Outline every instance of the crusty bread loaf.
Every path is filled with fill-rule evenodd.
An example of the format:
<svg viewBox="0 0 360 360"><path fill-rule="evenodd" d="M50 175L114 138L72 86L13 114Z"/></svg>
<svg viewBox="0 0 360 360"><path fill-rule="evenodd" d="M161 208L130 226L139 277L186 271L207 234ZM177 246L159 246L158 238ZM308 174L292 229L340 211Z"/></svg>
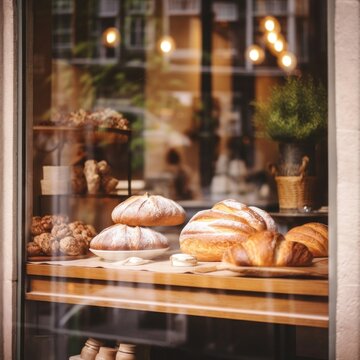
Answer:
<svg viewBox="0 0 360 360"><path fill-rule="evenodd" d="M313 222L292 228L285 236L286 240L299 242L307 246L312 253L314 257L324 257L328 256L328 229L327 225L320 223Z"/></svg>
<svg viewBox="0 0 360 360"><path fill-rule="evenodd" d="M112 213L112 220L116 223L124 224L132 226L169 226L182 224L185 220L186 216L184 209L174 201L158 195L150 195L147 193L140 196L133 196L129 198L115 207Z"/></svg>
<svg viewBox="0 0 360 360"><path fill-rule="evenodd" d="M306 246L300 243L295 242L285 241L285 238L279 233L271 231L263 231L252 234L244 241L226 250L223 255L223 261L230 264L240 266L307 266L311 264L313 256Z"/></svg>
<svg viewBox="0 0 360 360"><path fill-rule="evenodd" d="M122 224L116 224L105 229L92 239L90 243L90 249L101 250L145 250L165 248L168 247L168 242L166 237L160 233L148 228L137 227L133 227Z"/></svg>
<svg viewBox="0 0 360 360"><path fill-rule="evenodd" d="M189 222L181 232L179 241L182 252L195 256L200 261L221 261L224 251L230 247L247 239L250 234L268 229L266 222L260 214L245 205L235 200L225 200L214 205L212 209L200 211L191 218Z"/></svg>

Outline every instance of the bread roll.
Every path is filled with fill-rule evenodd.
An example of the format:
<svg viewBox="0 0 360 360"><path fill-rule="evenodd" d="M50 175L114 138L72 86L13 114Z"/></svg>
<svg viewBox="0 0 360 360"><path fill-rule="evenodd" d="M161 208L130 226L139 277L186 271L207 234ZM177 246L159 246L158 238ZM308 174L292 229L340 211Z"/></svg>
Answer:
<svg viewBox="0 0 360 360"><path fill-rule="evenodd" d="M36 256L43 255L42 250L40 246L34 242L29 242L27 245L27 255L31 257L34 256Z"/></svg>
<svg viewBox="0 0 360 360"><path fill-rule="evenodd" d="M158 195L150 195L146 193L146 194L139 196L133 196L129 198L115 207L112 213L112 220L116 223L124 224L132 226L169 226L182 224L185 220L186 216L184 209L174 201Z"/></svg>
<svg viewBox="0 0 360 360"><path fill-rule="evenodd" d="M270 218L275 225L275 223L265 211L263 215L267 215L270 219L265 220L261 215L261 211L258 212L235 200L225 200L214 205L212 209L198 212L183 229L180 235L180 247L183 253L189 254L195 256L200 261L221 261L224 251L230 247L247 239L250 234L267 229L267 222L271 224Z"/></svg>
<svg viewBox="0 0 360 360"><path fill-rule="evenodd" d="M307 266L311 264L313 256L306 246L300 243L295 242L285 241L285 238L279 233L271 231L264 231L255 233L249 236L248 239L239 244L235 245L224 252L223 261L230 264L240 266Z"/></svg>
<svg viewBox="0 0 360 360"><path fill-rule="evenodd" d="M299 242L305 245L310 250L314 257L324 257L328 256L328 229L327 225L320 223L313 222L292 228L285 236L286 240Z"/></svg>
<svg viewBox="0 0 360 360"><path fill-rule="evenodd" d="M168 247L168 242L165 236L158 232L147 228L137 227L133 227L122 224L116 224L105 229L92 239L90 243L90 248L96 250L145 250L165 248Z"/></svg>

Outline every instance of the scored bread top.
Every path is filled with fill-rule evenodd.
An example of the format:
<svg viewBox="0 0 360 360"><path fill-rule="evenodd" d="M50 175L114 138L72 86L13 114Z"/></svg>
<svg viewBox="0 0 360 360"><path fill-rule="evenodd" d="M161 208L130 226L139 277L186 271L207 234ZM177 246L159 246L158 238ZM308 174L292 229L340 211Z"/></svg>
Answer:
<svg viewBox="0 0 360 360"><path fill-rule="evenodd" d="M137 227L133 227L122 224L115 224L105 229L92 239L90 243L90 249L101 250L145 250L165 248L168 247L168 241L166 237L160 233L148 228Z"/></svg>
<svg viewBox="0 0 360 360"><path fill-rule="evenodd" d="M185 220L186 216L184 209L174 201L159 195L151 195L147 194L137 196L133 196L116 206L112 212L112 219L115 223L119 223L134 226L169 226L182 224Z"/></svg>

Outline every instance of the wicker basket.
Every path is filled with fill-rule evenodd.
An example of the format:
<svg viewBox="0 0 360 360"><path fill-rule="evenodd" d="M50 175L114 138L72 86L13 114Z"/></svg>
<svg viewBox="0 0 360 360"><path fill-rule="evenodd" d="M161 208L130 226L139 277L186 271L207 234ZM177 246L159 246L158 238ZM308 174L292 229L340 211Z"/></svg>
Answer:
<svg viewBox="0 0 360 360"><path fill-rule="evenodd" d="M316 208L317 203L316 198L316 190L317 178L314 176L303 176L276 176L275 179L277 184L279 203L280 210L296 210L301 209L305 206Z"/></svg>

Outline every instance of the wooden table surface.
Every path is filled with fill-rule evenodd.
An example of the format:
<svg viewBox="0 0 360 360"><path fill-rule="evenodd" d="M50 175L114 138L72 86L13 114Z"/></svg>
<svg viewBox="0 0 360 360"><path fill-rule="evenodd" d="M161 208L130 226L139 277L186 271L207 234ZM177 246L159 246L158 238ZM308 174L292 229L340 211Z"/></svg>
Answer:
<svg viewBox="0 0 360 360"><path fill-rule="evenodd" d="M27 264L26 269L28 277L26 300L65 303L167 313L210 317L293 325L328 328L328 281L315 279L255 278L231 276L217 276L205 274L168 274L134 270L125 270L40 264Z"/></svg>

